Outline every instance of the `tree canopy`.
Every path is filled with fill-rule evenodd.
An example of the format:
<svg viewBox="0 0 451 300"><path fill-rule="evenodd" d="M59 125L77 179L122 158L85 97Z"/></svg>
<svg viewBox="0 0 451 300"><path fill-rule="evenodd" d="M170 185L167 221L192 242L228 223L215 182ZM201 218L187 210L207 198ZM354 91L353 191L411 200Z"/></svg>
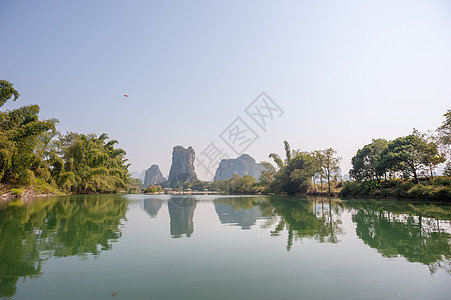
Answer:
<svg viewBox="0 0 451 300"><path fill-rule="evenodd" d="M94 134L87 135L70 132L64 135L60 134L56 129L57 119L39 120L40 109L38 105L28 105L17 109L0 112L0 183L12 186L43 186L47 189L56 188L63 192L87 193L92 192L112 192L126 189L130 179L125 157L125 151L119 148L115 148L116 140L110 140L107 134L102 134L98 137ZM18 100L19 94L8 81L0 80L0 107L10 99Z"/></svg>
<svg viewBox="0 0 451 300"><path fill-rule="evenodd" d="M375 180L380 181L382 176L387 177L395 177L398 173L401 177L410 178L414 178L415 183L418 183L418 176L428 173L433 177L433 170L441 163L445 161L444 156L440 153L436 143L427 139L426 135L422 134L415 129L412 134L404 137L399 137L392 141L388 142L382 139L378 139L358 150L356 155L352 159L352 163L353 167L350 171L350 175L358 181L371 180Z"/></svg>

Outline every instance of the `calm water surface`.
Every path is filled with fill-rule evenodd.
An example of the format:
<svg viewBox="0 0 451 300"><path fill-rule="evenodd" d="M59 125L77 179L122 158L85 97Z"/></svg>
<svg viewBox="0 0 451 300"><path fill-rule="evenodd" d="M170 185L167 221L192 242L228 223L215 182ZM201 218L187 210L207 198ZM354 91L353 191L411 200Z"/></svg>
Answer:
<svg viewBox="0 0 451 300"><path fill-rule="evenodd" d="M331 200L324 198L302 198L255 196L189 196L104 195L41 198L27 205L17 201L0 208L0 298L11 299L367 299L451 299L451 206L446 204L415 203L369 200Z"/></svg>

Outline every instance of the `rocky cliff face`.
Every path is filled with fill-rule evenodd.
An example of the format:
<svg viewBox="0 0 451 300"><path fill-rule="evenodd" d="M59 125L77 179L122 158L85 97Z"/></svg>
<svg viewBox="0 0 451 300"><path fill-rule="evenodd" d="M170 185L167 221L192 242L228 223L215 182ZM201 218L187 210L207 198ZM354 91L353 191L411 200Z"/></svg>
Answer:
<svg viewBox="0 0 451 300"><path fill-rule="evenodd" d="M257 164L255 160L249 154L244 154L239 157L235 159L223 159L220 163L218 168L215 174L214 180L226 180L231 178L235 174L242 176L249 175L253 177L257 180L260 176L262 171L265 170L265 167L259 164Z"/></svg>
<svg viewBox="0 0 451 300"><path fill-rule="evenodd" d="M191 146L187 149L181 146L177 146L173 148L172 159L172 163L169 175L169 182L192 182L197 180L197 176L195 172L194 162L195 154L194 150Z"/></svg>
<svg viewBox="0 0 451 300"><path fill-rule="evenodd" d="M159 184L167 180L163 177L163 176L158 166L158 165L153 164L150 168L146 170L145 175L144 182L144 186L147 187L153 185Z"/></svg>

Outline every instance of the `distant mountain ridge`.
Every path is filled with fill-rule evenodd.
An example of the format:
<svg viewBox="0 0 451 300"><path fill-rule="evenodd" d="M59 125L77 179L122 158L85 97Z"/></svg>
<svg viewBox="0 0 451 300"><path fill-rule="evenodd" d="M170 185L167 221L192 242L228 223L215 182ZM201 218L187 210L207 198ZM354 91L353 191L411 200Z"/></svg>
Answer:
<svg viewBox="0 0 451 300"><path fill-rule="evenodd" d="M227 180L231 178L236 174L240 176L248 175L254 177L257 181L260 176L262 171L266 169L262 164L258 164L249 154L243 154L237 158L227 159L222 159L215 174L214 180Z"/></svg>
<svg viewBox="0 0 451 300"><path fill-rule="evenodd" d="M145 171L147 170L142 170L141 172L137 171L132 171L131 174L132 178L141 179L144 183L145 175Z"/></svg>
<svg viewBox="0 0 451 300"><path fill-rule="evenodd" d="M166 181L166 179L162 174L160 170L158 165L153 164L150 168L145 171L145 173L144 186L147 187L152 185L159 184Z"/></svg>

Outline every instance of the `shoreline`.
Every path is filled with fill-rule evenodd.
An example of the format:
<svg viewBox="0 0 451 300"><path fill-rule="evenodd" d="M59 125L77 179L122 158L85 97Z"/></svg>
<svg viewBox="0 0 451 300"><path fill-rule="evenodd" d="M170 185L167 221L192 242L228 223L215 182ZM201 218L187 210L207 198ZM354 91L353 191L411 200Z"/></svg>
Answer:
<svg viewBox="0 0 451 300"><path fill-rule="evenodd" d="M389 197L373 196L363 195L349 195L347 196L319 194L293 194L295 195L283 194L277 195L273 193L265 194L232 194L217 192L201 192L179 193L98 193L76 194L66 194L44 193L36 193L31 190L27 190L27 193L23 195L17 195L11 192L4 193L0 195L0 203L7 203L18 199L27 200L41 198L61 196L90 195L139 195L236 195L244 195L248 196L252 195L259 196L271 196L294 197L310 196L311 197L324 197L332 199L351 200L355 199L376 200L394 200L410 202L416 201L433 202L439 202L448 203L447 199L432 199L418 198L396 197L393 196Z"/></svg>
<svg viewBox="0 0 451 300"><path fill-rule="evenodd" d="M31 189L26 189L23 195L20 195L16 194L11 191L6 192L1 194L0 197L0 201L3 202L8 202L12 201L16 199L20 199L39 198L57 196L65 196L66 194L46 193L37 193L35 190Z"/></svg>

